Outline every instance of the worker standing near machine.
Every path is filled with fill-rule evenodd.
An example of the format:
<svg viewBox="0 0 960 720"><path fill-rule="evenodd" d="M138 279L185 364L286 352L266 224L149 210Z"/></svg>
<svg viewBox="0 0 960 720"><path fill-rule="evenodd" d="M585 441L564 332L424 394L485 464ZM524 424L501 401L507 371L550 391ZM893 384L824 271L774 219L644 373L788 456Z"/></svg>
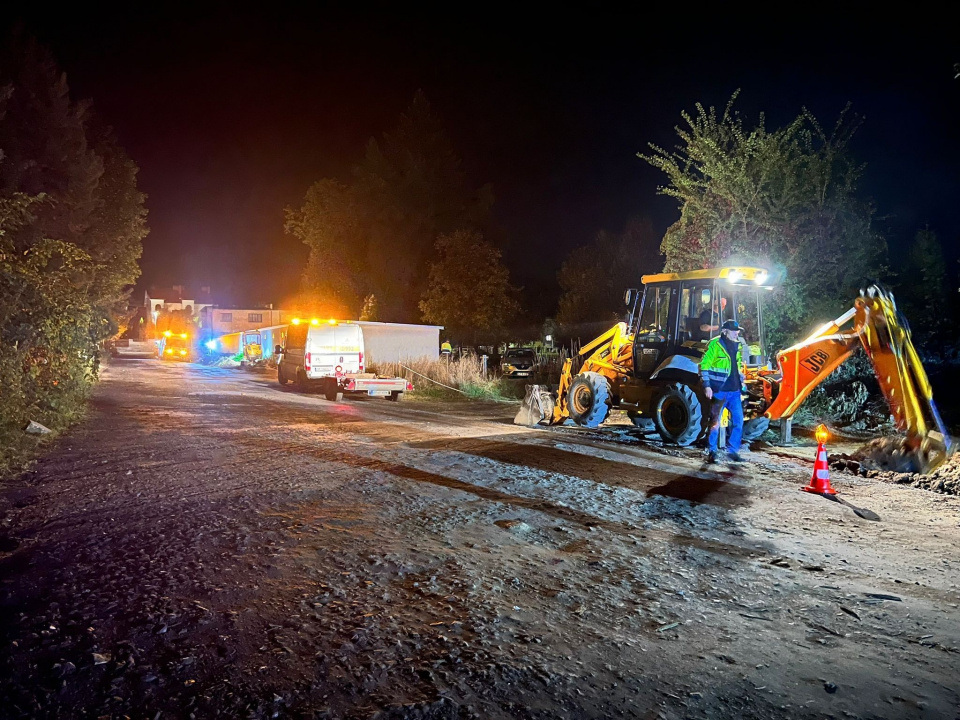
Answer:
<svg viewBox="0 0 960 720"><path fill-rule="evenodd" d="M730 410L730 434L728 438L728 457L736 463L744 460L739 454L743 428L743 410L741 393L744 381L741 345L739 341L740 325L734 320L727 320L722 324L720 335L709 342L700 364L700 374L706 398L711 400L711 421L708 439L709 446L708 463L715 463L717 459L717 446L720 423L724 409Z"/></svg>

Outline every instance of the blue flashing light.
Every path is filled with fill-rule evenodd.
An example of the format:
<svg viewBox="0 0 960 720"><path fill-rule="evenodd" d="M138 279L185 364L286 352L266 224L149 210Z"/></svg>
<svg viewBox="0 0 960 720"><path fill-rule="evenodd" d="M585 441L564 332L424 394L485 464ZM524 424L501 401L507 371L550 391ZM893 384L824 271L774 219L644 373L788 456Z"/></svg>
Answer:
<svg viewBox="0 0 960 720"><path fill-rule="evenodd" d="M216 340L210 340L205 343L205 346L210 350L215 350L217 347L218 341Z"/></svg>

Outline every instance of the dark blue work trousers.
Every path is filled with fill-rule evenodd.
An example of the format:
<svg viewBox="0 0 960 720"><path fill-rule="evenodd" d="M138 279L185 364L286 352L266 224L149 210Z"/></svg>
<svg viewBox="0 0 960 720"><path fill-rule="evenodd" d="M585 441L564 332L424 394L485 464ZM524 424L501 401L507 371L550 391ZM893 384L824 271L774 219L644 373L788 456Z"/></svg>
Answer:
<svg viewBox="0 0 960 720"><path fill-rule="evenodd" d="M731 452L740 452L743 427L743 411L741 393L739 390L726 392L714 391L711 412L711 427L708 440L710 452L716 452L717 448L719 428L723 410L728 409L730 413L730 423L728 429L729 433L727 437L727 450Z"/></svg>

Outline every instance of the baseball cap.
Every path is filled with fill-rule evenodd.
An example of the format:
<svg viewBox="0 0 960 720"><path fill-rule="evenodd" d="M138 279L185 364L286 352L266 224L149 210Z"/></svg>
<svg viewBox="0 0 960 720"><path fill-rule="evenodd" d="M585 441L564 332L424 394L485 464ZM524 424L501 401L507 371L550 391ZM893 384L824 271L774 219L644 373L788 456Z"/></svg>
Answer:
<svg viewBox="0 0 960 720"><path fill-rule="evenodd" d="M736 321L731 319L724 322L721 327L722 330L740 331L741 327L739 325Z"/></svg>

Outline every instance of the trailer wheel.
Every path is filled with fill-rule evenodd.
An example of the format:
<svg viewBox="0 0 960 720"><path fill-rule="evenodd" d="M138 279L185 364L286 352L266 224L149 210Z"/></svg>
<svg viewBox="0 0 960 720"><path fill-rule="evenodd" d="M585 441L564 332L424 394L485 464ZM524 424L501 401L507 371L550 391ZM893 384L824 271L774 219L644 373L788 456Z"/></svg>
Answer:
<svg viewBox="0 0 960 720"><path fill-rule="evenodd" d="M399 391L391 391L390 395L385 399L396 402L398 401L401 394L401 392Z"/></svg>
<svg viewBox="0 0 960 720"><path fill-rule="evenodd" d="M593 372L585 372L576 376L571 384L567 397L569 416L579 425L591 428L597 428L608 417L612 402L609 381L603 375Z"/></svg>
<svg viewBox="0 0 960 720"><path fill-rule="evenodd" d="M324 391L324 395L326 400L335 402L337 399L339 389L336 380L330 379L325 382Z"/></svg>
<svg viewBox="0 0 960 720"><path fill-rule="evenodd" d="M664 441L682 446L688 446L697 439L702 429L702 408L699 398L689 386L678 383L672 383L665 386L655 394L651 410L656 428Z"/></svg>
<svg viewBox="0 0 960 720"><path fill-rule="evenodd" d="M289 381L285 375L282 368L282 364L278 364L277 373L277 378L279 385L283 386L287 385Z"/></svg>

